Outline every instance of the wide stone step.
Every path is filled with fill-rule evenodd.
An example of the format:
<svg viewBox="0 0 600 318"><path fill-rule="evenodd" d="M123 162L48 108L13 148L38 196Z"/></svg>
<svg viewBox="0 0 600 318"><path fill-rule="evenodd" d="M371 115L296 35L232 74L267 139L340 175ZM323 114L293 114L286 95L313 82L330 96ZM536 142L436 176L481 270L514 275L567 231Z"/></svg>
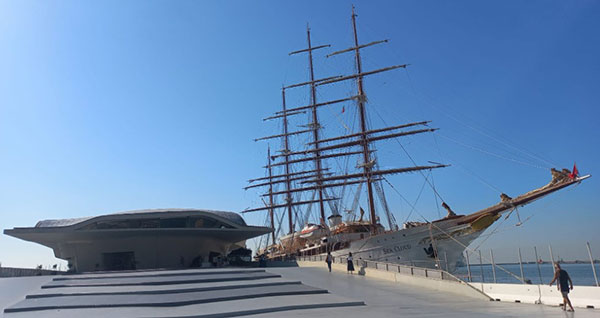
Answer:
<svg viewBox="0 0 600 318"><path fill-rule="evenodd" d="M245 272L243 273L235 273L231 274L227 273L220 274L204 275L188 274L172 276L115 277L101 279L91 278L83 278L64 280L56 280L42 286L42 288L75 287L111 286L157 285L167 285L187 283L216 282L252 280L280 277L280 275L263 272Z"/></svg>
<svg viewBox="0 0 600 318"><path fill-rule="evenodd" d="M221 287L226 288L229 286L249 286L261 284L289 282L294 282L294 281L281 278L282 277L275 277L256 280L226 281L193 283L187 282L179 284L167 285L144 285L122 286L103 286L65 287L47 288L43 289L39 288L29 293L27 296L33 296L49 294L75 294L98 293L117 293L152 292L187 289L202 288L217 288Z"/></svg>
<svg viewBox="0 0 600 318"><path fill-rule="evenodd" d="M82 317L88 318L105 317L131 318L138 317L190 318L194 317L205 318L219 318L238 317L274 313L283 316L290 311L297 311L329 308L334 311L338 308L357 306L365 306L364 302L349 299L331 294L310 294L306 295L297 295L281 296L269 298L247 299L172 307L124 307L90 308L58 309L39 311L13 312L5 313L5 317L12 318L42 317L47 318Z"/></svg>
<svg viewBox="0 0 600 318"><path fill-rule="evenodd" d="M232 274L255 273L265 273L264 269L194 269L190 270L171 270L148 272L149 271L116 273L114 272L101 272L90 274L83 274L68 276L55 277L52 281L65 281L85 279L96 279L127 278L159 277L193 276L196 275L213 275Z"/></svg>
<svg viewBox="0 0 600 318"><path fill-rule="evenodd" d="M232 317L267 314L276 315L280 312L308 309L330 308L365 305L362 301L356 301L329 294L327 290L302 284L300 280L286 280L279 275L260 269L215 269L211 270L193 269L195 270L87 274L62 277L56 277L26 295L24 299L4 309L4 316L9 318L44 317L83 317L87 318L106 317Z"/></svg>
<svg viewBox="0 0 600 318"><path fill-rule="evenodd" d="M172 294L198 292L202 292L222 290L240 289L262 287L270 287L288 285L300 285L301 281L276 281L278 282L257 283L235 284L229 285L202 287L178 288L180 285L173 286L169 285L170 289L154 289L130 291L110 291L112 290L96 291L70 292L52 293L38 293L27 295L26 299L53 297L78 296L91 296L114 295L149 295ZM54 291L54 289L47 289L44 291Z"/></svg>
<svg viewBox="0 0 600 318"><path fill-rule="evenodd" d="M287 284L289 285L268 286L244 288L231 290L217 290L196 292L140 295L136 294L130 295L97 295L61 296L34 298L28 298L6 309L5 312L29 311L34 311L54 309L90 308L113 307L142 307L146 306L159 307L170 307L215 302L254 298L271 297L289 295L320 294L327 293L326 290L299 284Z"/></svg>

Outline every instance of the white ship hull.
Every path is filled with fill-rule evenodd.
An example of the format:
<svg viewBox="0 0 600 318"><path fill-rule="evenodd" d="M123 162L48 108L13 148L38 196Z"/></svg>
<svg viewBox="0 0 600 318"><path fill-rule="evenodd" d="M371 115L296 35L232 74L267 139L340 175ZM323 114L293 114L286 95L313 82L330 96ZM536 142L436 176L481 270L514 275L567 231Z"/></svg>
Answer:
<svg viewBox="0 0 600 318"><path fill-rule="evenodd" d="M480 236L483 230L474 231L469 224L457 225L455 221L449 220L440 222L436 225L439 229L434 228L430 231L427 225L387 232L356 240L350 242L348 247L336 250L336 244L343 244L334 237L330 239L334 250L331 255L345 257L351 252L355 260L370 260L434 268L440 267L449 271L454 271L458 262L463 260L462 253L470 243ZM432 235L434 239L434 247L437 252L437 259L426 251L432 242Z"/></svg>
<svg viewBox="0 0 600 318"><path fill-rule="evenodd" d="M451 272L457 267L457 263L463 259L462 252L505 212L518 206L522 206L560 189L580 182L591 176L587 175L557 181L553 179L549 184L507 201L503 201L495 205L472 214L464 216L456 216L409 228L370 235L368 233L360 234L366 236L353 239L348 237L341 239L334 237L329 238L333 256L347 256L351 251L355 260L362 259L434 268L439 267ZM437 252L437 259L426 251L431 243Z"/></svg>

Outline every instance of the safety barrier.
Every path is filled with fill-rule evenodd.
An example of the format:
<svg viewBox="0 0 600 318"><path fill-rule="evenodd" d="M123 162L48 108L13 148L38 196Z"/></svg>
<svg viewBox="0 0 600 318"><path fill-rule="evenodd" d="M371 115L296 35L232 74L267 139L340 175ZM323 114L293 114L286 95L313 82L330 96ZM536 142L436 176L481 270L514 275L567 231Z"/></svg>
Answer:
<svg viewBox="0 0 600 318"><path fill-rule="evenodd" d="M462 282L462 280L443 270L406 265L358 259L353 261L355 268L364 270L365 269L372 269L389 272L398 273L406 275L422 277L433 279L454 281L457 282ZM302 261L321 262L325 262L326 255L317 255L313 256L303 256L297 257L297 260ZM333 257L333 263L338 264L347 264L347 257Z"/></svg>
<svg viewBox="0 0 600 318"><path fill-rule="evenodd" d="M53 270L40 269L24 268L0 267L0 277L12 277L35 276L64 274L64 272Z"/></svg>
<svg viewBox="0 0 600 318"><path fill-rule="evenodd" d="M477 283L479 282L468 283L453 275L443 270L398 264L372 261L359 259L352 262L360 275L411 285L483 299L510 302L532 303L556 306L562 302L562 297L556 290L555 286L523 284ZM592 286L575 286L570 295L573 306L583 308L600 308L600 288ZM326 267L325 261L326 255L296 257L300 266ZM332 267L340 271L346 271L347 257L333 257Z"/></svg>
<svg viewBox="0 0 600 318"><path fill-rule="evenodd" d="M432 289L438 291L448 292L464 296L486 300L492 299L483 293L479 289L474 288L448 272L442 270L406 265L390 263L371 261L359 259L352 261L358 274L367 277L389 281L397 283L411 285L422 288ZM297 262L300 267L326 267L325 261L326 255L315 255L313 256L303 256L297 257ZM338 271L346 271L347 261L347 257L333 257L332 269Z"/></svg>

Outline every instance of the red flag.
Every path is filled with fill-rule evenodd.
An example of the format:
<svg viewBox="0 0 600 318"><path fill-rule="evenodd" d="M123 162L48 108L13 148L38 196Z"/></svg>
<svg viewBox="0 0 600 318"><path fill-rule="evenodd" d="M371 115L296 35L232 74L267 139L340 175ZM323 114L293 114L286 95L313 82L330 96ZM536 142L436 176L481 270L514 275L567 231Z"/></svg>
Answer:
<svg viewBox="0 0 600 318"><path fill-rule="evenodd" d="M345 111L345 106L343 106L341 114L342 113L346 112Z"/></svg>
<svg viewBox="0 0 600 318"><path fill-rule="evenodd" d="M571 174L569 174L569 178L571 179L575 179L578 175L579 174L575 163L574 164L573 169Z"/></svg>

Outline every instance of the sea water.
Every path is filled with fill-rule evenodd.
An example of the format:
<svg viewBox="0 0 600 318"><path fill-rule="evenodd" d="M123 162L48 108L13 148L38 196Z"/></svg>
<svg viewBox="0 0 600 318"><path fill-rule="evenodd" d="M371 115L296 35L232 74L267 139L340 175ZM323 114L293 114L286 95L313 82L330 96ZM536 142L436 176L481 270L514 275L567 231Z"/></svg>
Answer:
<svg viewBox="0 0 600 318"><path fill-rule="evenodd" d="M579 263L577 264L561 264L561 268L568 273L574 285L589 286L594 286L596 285L591 264ZM532 284L549 284L553 277L554 273L552 264L539 264L539 271L538 264L529 264L523 264L523 275L526 280L530 280ZM496 273L496 283L520 283L521 273L519 263L515 264L497 264L495 269ZM478 283L482 281L490 283L494 282L493 276L492 265L488 264L481 265L477 264L470 264L471 280ZM458 267L454 275L464 280L468 280L468 270L466 266ZM600 275L600 264L594 264L597 275ZM483 280L481 274L483 271Z"/></svg>

